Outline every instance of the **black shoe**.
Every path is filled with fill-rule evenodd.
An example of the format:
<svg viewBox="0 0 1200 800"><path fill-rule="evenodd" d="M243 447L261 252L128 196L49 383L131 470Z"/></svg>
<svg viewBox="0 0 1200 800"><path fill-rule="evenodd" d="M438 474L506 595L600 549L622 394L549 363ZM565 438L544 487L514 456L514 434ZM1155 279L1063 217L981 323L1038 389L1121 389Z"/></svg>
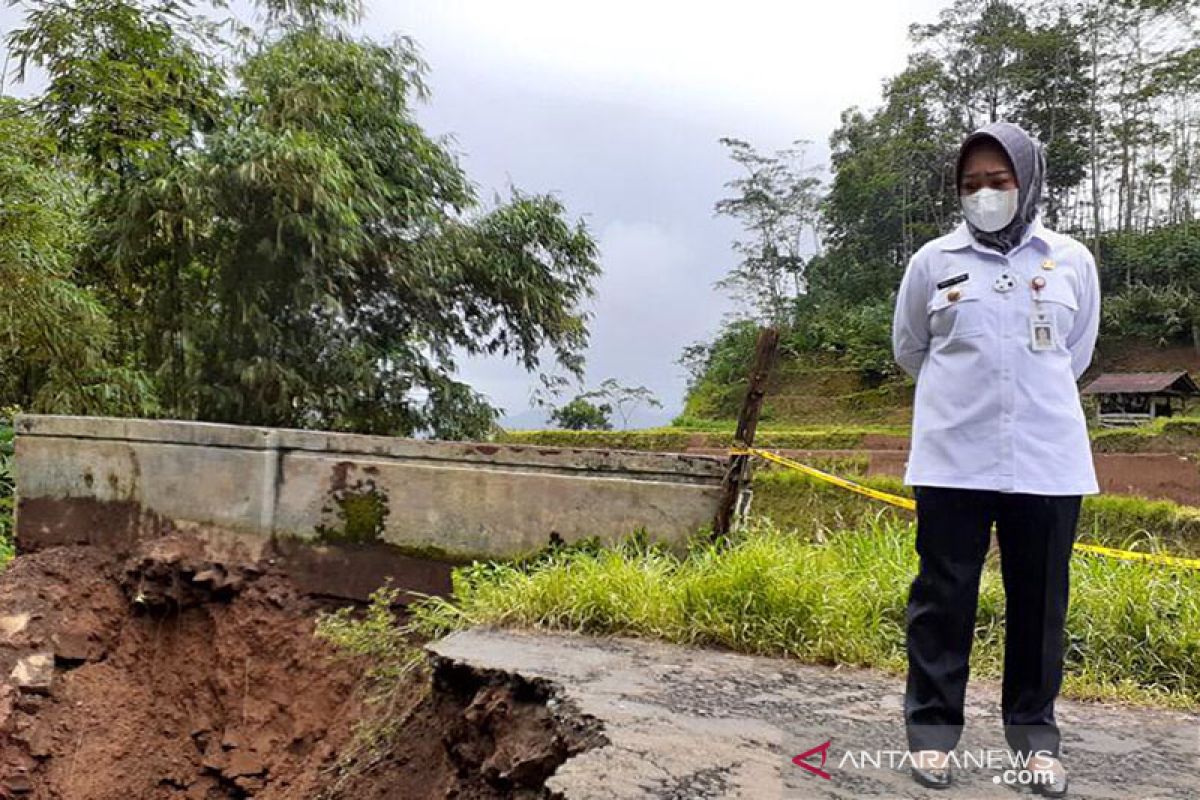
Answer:
<svg viewBox="0 0 1200 800"><path fill-rule="evenodd" d="M1035 781L1032 785L1032 793L1053 798L1061 798L1066 796L1069 782L1065 770L1061 777L1054 773L1049 781Z"/></svg>
<svg viewBox="0 0 1200 800"><path fill-rule="evenodd" d="M949 760L943 768L923 768L913 765L911 771L913 778L920 784L929 788L940 789L949 788L952 782L951 765Z"/></svg>

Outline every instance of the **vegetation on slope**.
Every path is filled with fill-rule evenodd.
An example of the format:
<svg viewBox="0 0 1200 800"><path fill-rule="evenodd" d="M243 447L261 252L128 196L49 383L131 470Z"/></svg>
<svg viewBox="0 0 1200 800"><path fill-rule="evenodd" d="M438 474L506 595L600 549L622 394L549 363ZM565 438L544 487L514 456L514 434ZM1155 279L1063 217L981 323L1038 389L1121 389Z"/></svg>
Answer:
<svg viewBox="0 0 1200 800"><path fill-rule="evenodd" d="M683 558L634 536L615 547L569 547L528 564L479 563L455 571L453 599L429 599L412 608L414 625L430 636L468 625L493 624L563 629L598 635L621 634L654 637L682 644L726 647L750 653L793 657L814 663L871 666L904 673L904 625L907 591L917 567L911 522L882 517L852 527L822 532L810 525L790 531L761 519L733 540L710 545L697 538ZM1186 708L1200 707L1200 572L1091 557L1074 559L1064 695L1145 701ZM982 579L971 674L999 678L1003 659L1004 600L999 570L989 564Z"/></svg>

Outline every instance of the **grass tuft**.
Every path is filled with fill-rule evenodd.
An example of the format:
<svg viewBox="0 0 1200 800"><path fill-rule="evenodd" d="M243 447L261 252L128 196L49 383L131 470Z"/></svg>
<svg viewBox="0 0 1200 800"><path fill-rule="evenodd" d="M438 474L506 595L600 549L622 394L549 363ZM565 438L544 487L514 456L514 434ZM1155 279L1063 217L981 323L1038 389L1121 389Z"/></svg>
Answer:
<svg viewBox="0 0 1200 800"><path fill-rule="evenodd" d="M728 545L702 545L698 539L683 557L640 545L564 551L532 565L481 563L455 571L453 599L430 598L412 607L412 626L433 637L461 627L484 624L560 629L595 635L618 634L652 637L681 644L724 647L755 654L792 657L813 663L877 667L901 674L906 670L904 624L908 590L917 568L912 522L883 516L819 535L787 529L761 518ZM1200 572L1076 555L1068 630L1066 695L1132 700L1185 708L1200 707ZM998 569L988 564L982 576L971 674L999 679L1003 662L1004 596Z"/></svg>
<svg viewBox="0 0 1200 800"><path fill-rule="evenodd" d="M428 677L428 666L423 651L412 643L412 628L400 624L394 611L400 592L387 583L372 593L367 607L361 615L353 606L319 614L314 635L334 645L344 658L354 659L365 665L362 688L364 692L365 714L355 724L352 742L329 769L332 781L318 800L341 796L342 789L374 769L389 756L414 706L402 707L401 702L408 683L404 678L414 671ZM429 680L421 683L428 690Z"/></svg>

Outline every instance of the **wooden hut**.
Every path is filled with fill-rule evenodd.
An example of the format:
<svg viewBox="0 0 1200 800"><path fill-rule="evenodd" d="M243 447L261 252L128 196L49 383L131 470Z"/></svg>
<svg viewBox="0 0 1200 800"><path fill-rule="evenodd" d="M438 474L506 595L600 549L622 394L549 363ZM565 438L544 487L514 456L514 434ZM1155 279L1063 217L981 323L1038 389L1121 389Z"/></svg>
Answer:
<svg viewBox="0 0 1200 800"><path fill-rule="evenodd" d="M1103 373L1081 390L1083 395L1096 395L1099 403L1099 422L1105 426L1134 425L1153 421L1156 417L1171 416L1182 411L1188 398L1200 395L1200 389L1187 372L1182 370L1171 372L1124 373Z"/></svg>

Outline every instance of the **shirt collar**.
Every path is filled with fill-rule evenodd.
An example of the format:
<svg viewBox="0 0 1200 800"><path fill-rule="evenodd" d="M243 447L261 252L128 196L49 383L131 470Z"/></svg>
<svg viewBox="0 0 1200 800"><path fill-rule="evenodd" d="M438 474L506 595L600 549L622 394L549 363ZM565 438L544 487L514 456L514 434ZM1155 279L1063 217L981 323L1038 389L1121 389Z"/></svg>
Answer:
<svg viewBox="0 0 1200 800"><path fill-rule="evenodd" d="M997 252L978 244L970 232L965 221L962 221L945 239L940 246L941 250L949 251L969 247L973 247L987 253ZM1023 239L1014 249L1018 248L1029 241L1036 240L1041 244L1044 250L1049 251L1052 245L1050 232L1044 225L1039 213L1030 224Z"/></svg>
<svg viewBox="0 0 1200 800"><path fill-rule="evenodd" d="M965 248L970 246L974 243L974 239L969 230L965 221L963 221L949 234L944 239L939 248L946 251Z"/></svg>

